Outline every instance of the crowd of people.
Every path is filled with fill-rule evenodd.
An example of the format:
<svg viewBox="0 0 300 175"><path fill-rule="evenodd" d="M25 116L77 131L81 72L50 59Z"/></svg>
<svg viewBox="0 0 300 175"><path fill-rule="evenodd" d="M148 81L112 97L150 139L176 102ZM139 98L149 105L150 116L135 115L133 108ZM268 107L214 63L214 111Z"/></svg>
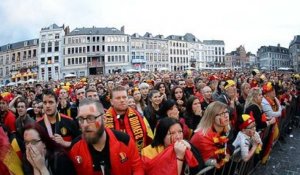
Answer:
<svg viewBox="0 0 300 175"><path fill-rule="evenodd" d="M300 111L300 74L279 72L261 72L257 69L240 71L228 70L224 72L211 71L157 72L126 74L114 74L62 81L43 82L12 87L5 87L1 88L0 106L0 170L2 175L11 174L57 175L64 174L107 175L136 174L134 175L196 174L206 166L214 166L217 170L222 168L230 159L235 150L239 148L241 159L246 162L255 156L263 164L267 163L274 141L285 139L279 135L279 122L292 100L296 100L298 106L294 110ZM262 131L267 128L271 128L267 136L262 137Z"/></svg>

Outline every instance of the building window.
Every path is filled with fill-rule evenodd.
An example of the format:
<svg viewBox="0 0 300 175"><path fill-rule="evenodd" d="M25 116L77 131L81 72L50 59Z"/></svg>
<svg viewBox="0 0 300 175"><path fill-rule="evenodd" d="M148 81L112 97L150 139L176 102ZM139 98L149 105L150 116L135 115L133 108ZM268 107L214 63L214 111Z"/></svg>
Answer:
<svg viewBox="0 0 300 175"><path fill-rule="evenodd" d="M19 51L17 54L17 62L21 60L20 59L21 55L20 57L21 53Z"/></svg>
<svg viewBox="0 0 300 175"><path fill-rule="evenodd" d="M59 41L55 41L55 47L54 51L57 52L59 51Z"/></svg>
<svg viewBox="0 0 300 175"><path fill-rule="evenodd" d="M6 60L5 64L9 64L9 55L6 55Z"/></svg>
<svg viewBox="0 0 300 175"><path fill-rule="evenodd" d="M5 72L6 76L9 75L9 67L6 67L6 71Z"/></svg>
<svg viewBox="0 0 300 175"><path fill-rule="evenodd" d="M26 60L27 54L27 52L25 50L23 53L23 60Z"/></svg>
<svg viewBox="0 0 300 175"><path fill-rule="evenodd" d="M55 74L58 74L58 66L55 66Z"/></svg>
<svg viewBox="0 0 300 175"><path fill-rule="evenodd" d="M52 62L52 58L51 57L47 57L47 64L51 64Z"/></svg>
<svg viewBox="0 0 300 175"><path fill-rule="evenodd" d="M12 62L15 62L15 53L13 53L12 56ZM7 61L6 65L8 63Z"/></svg>
<svg viewBox="0 0 300 175"><path fill-rule="evenodd" d="M59 34L55 34L55 39L59 39Z"/></svg>
<svg viewBox="0 0 300 175"><path fill-rule="evenodd" d="M45 53L45 43L41 43L41 53Z"/></svg>
<svg viewBox="0 0 300 175"><path fill-rule="evenodd" d="M70 57L68 60L68 65L72 64L71 63Z"/></svg>
<svg viewBox="0 0 300 175"><path fill-rule="evenodd" d="M55 56L54 58L54 62L57 63L59 62L59 56Z"/></svg>
<svg viewBox="0 0 300 175"><path fill-rule="evenodd" d="M45 58L43 57L41 57L41 64L45 64Z"/></svg>
<svg viewBox="0 0 300 175"><path fill-rule="evenodd" d="M52 43L50 42L48 42L48 52L52 52Z"/></svg>

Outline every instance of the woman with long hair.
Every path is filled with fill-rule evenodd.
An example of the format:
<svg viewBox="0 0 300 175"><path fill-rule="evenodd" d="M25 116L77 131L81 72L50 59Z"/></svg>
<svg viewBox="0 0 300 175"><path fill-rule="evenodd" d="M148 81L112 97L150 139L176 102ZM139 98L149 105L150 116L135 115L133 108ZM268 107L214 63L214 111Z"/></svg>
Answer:
<svg viewBox="0 0 300 175"><path fill-rule="evenodd" d="M200 100L198 98L194 96L190 96L188 100L187 99L186 107L187 105L186 110L184 115L185 121L185 122L190 129L195 130L197 127L202 117L202 113L203 113L201 106Z"/></svg>
<svg viewBox="0 0 300 175"><path fill-rule="evenodd" d="M143 112L146 106L141 94L140 90L136 87L132 89L132 95L134 99L136 106L137 111L141 113L142 115L143 113Z"/></svg>
<svg viewBox="0 0 300 175"><path fill-rule="evenodd" d="M230 129L229 124L230 123L229 116L229 111L227 105L218 101L210 103L205 111L204 115L201 120L194 135L191 140L191 143L198 149L202 156L206 165L214 166L218 168L222 167L225 163L229 161L229 151L227 142L229 141L227 137Z"/></svg>
<svg viewBox="0 0 300 175"><path fill-rule="evenodd" d="M163 97L163 100L167 100L170 96L169 88L167 87L165 83L161 82L157 83L154 87L154 89L159 91L161 96Z"/></svg>
<svg viewBox="0 0 300 175"><path fill-rule="evenodd" d="M23 162L23 169L25 174L42 175L72 175L76 174L76 172L73 164L67 153L61 145L57 144L54 140L50 138L45 129L41 127L38 123L33 123L35 124L30 124L25 127L24 134L24 141L26 149L26 158Z"/></svg>
<svg viewBox="0 0 300 175"><path fill-rule="evenodd" d="M153 132L157 124L157 121L162 117L159 114L159 112L160 106L162 102L162 98L160 92L157 90L151 90L149 94L148 95L148 102L147 106L144 110L144 116L147 119L152 130Z"/></svg>
<svg viewBox="0 0 300 175"><path fill-rule="evenodd" d="M141 156L142 154L142 159L145 165L145 173L150 174L160 175L164 172L168 172L168 174L178 175L183 174L183 172L185 165L190 166L190 174L196 174L204 164L197 150L189 143L183 139L183 131L182 126L179 121L173 118L168 117L160 120L156 128L156 133L154 139L152 143L146 147L142 149Z"/></svg>
<svg viewBox="0 0 300 175"><path fill-rule="evenodd" d="M168 117L173 118L177 120L181 123L183 129L183 133L184 139L189 140L191 138L192 134L192 130L187 126L185 122L185 118L184 118L181 116L175 101L171 99L166 100L168 101L162 102L159 112L159 113L162 118Z"/></svg>
<svg viewBox="0 0 300 175"><path fill-rule="evenodd" d="M245 100L246 100L249 93L251 87L249 83L245 82L241 84L241 90L240 95L238 99L239 103L241 104L245 104Z"/></svg>
<svg viewBox="0 0 300 175"><path fill-rule="evenodd" d="M177 108L178 108L181 115L185 112L186 108L186 98L184 93L184 89L179 86L174 86L171 92L171 97L176 103Z"/></svg>
<svg viewBox="0 0 300 175"><path fill-rule="evenodd" d="M265 114L263 113L261 104L263 96L262 97L262 92L259 88L255 87L249 91L245 104L244 108L246 114L249 114L254 117L256 125L256 130L259 131L276 122L275 118L270 119L272 120L267 121L267 118Z"/></svg>
<svg viewBox="0 0 300 175"><path fill-rule="evenodd" d="M43 102L40 100L34 100L32 104L33 111L34 115L33 117L36 121L42 118L43 114Z"/></svg>
<svg viewBox="0 0 300 175"><path fill-rule="evenodd" d="M224 85L226 81L224 80L220 80L218 83L217 87L213 93L212 96L213 100L217 100L218 99L220 95L225 93L224 90Z"/></svg>

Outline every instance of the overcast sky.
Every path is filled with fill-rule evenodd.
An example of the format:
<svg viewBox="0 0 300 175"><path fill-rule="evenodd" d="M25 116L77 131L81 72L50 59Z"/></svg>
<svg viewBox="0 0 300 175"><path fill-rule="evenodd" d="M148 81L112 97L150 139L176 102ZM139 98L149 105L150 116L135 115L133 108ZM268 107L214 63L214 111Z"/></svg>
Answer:
<svg viewBox="0 0 300 175"><path fill-rule="evenodd" d="M263 45L276 45L279 43L284 47L288 47L290 42L295 35L300 35L300 16L299 12L300 0L189 0L85 0L1 0L0 7L0 45L36 38L38 38L40 29L55 23L60 26L64 24L70 26L71 31L77 27L115 27L119 29L121 26L125 25L125 33L129 34L138 33L143 36L147 31L155 35L162 34L166 37L171 34L180 35L187 33L191 33L201 40L224 40L226 53L234 50L240 45L244 45L246 50L256 54L257 49Z"/></svg>

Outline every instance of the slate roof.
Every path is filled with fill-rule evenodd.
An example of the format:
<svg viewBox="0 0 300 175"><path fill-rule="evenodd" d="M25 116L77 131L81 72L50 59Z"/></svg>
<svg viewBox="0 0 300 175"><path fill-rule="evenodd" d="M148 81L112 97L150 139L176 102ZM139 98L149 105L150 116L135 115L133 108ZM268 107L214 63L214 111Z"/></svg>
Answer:
<svg viewBox="0 0 300 175"><path fill-rule="evenodd" d="M280 45L276 46L262 46L258 49L258 53L271 52L279 53L288 54L289 52L290 51L286 48L282 47L280 47Z"/></svg>
<svg viewBox="0 0 300 175"><path fill-rule="evenodd" d="M295 44L300 44L300 35L296 35L298 36L295 36L293 40L291 41L289 46L291 46Z"/></svg>
<svg viewBox="0 0 300 175"><path fill-rule="evenodd" d="M76 28L71 32L68 34L66 35L124 35L125 33L115 28L107 28L109 27L101 28L94 27L90 28L86 28L85 27L81 28Z"/></svg>
<svg viewBox="0 0 300 175"><path fill-rule="evenodd" d="M21 48L31 46L38 45L39 41L39 39L33 39L29 40L21 41L20 42L9 44L5 44L7 45L0 46L0 52L4 52L9 50L13 50ZM25 42L27 42L27 45L25 46ZM36 43L34 43L34 40L36 40Z"/></svg>
<svg viewBox="0 0 300 175"><path fill-rule="evenodd" d="M64 25L60 27L56 24L55 23L53 24L48 27L43 28L40 30L44 30L57 29L61 29L62 28L63 30L64 26Z"/></svg>
<svg viewBox="0 0 300 175"><path fill-rule="evenodd" d="M222 40L203 40L203 44L208 45L225 45L224 41Z"/></svg>

